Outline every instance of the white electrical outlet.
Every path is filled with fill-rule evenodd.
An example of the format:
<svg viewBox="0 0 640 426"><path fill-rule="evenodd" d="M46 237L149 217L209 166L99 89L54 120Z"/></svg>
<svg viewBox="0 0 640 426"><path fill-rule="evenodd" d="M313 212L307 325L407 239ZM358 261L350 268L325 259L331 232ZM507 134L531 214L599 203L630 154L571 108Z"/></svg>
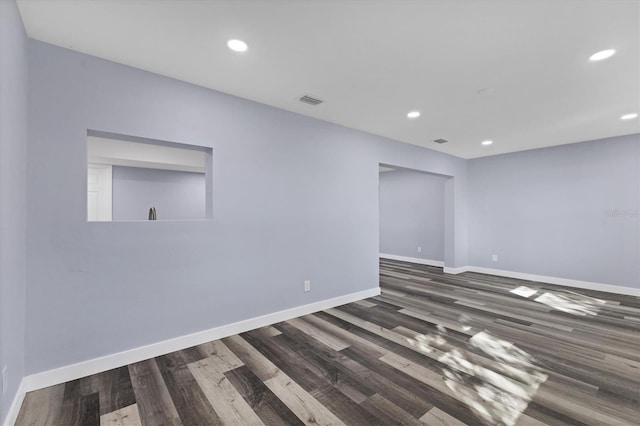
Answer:
<svg viewBox="0 0 640 426"><path fill-rule="evenodd" d="M492 256L492 260L493 262L497 262L498 260L498 255L494 254Z"/></svg>
<svg viewBox="0 0 640 426"><path fill-rule="evenodd" d="M6 391L8 385L7 380L7 371L8 367L6 366L4 366L2 370L2 393L3 395Z"/></svg>
<svg viewBox="0 0 640 426"><path fill-rule="evenodd" d="M309 292L311 288L311 284L310 280L306 280L305 282L304 280L304 290L305 292Z"/></svg>
<svg viewBox="0 0 640 426"><path fill-rule="evenodd" d="M422 248L423 247L419 246L417 248L418 253L421 253L422 252Z"/></svg>

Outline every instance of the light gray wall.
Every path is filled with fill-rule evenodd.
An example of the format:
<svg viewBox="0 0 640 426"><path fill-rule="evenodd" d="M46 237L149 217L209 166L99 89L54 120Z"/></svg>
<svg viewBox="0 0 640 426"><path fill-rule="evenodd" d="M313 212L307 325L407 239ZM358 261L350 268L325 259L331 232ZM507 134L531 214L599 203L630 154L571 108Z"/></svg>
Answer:
<svg viewBox="0 0 640 426"><path fill-rule="evenodd" d="M444 229L445 177L412 171L401 170L380 173L380 253L440 261L444 261ZM420 246L422 251L418 252Z"/></svg>
<svg viewBox="0 0 640 426"><path fill-rule="evenodd" d="M338 126L34 41L30 45L30 67L28 213L27 370L34 373L237 321L378 286L378 163L455 176L449 189L450 216L445 220L450 240L445 249L448 266L467 265L466 161L461 159ZM213 217L212 221L86 223L86 129L212 147ZM312 292L303 293L303 280L312 280Z"/></svg>
<svg viewBox="0 0 640 426"><path fill-rule="evenodd" d="M27 207L27 373L34 373L229 323L378 286L378 163L452 176L444 185L445 264L451 267L474 265L623 285L638 283L638 217L605 217L604 210L632 211L638 208L638 136L591 143L597 148L568 146L470 161L460 159L294 114L31 40L30 45ZM207 221L116 223L86 223L86 139L87 129L213 147L213 220ZM24 114L21 105L26 67L21 58L24 33L15 30L15 7L11 2L9 15L2 10L2 31L12 31L13 38L3 36L3 59L8 51L13 57L2 65L2 207L1 213L3 255L11 258L2 257L3 282L2 353L12 359L12 380L19 379L23 353L21 346L21 261L24 198L20 186ZM472 172L472 216L468 212L468 166ZM468 259L467 224L471 225L474 257ZM311 278L313 291L304 294L301 282ZM5 97L5 80L19 93ZM498 264L487 261L493 252L501 255ZM13 126L4 125L7 113Z"/></svg>
<svg viewBox="0 0 640 426"><path fill-rule="evenodd" d="M17 7L14 0L0 0L0 370L7 365L8 386L4 394L0 395L0 423L4 424L4 419L25 371L24 360L25 336L25 261L26 173L27 117L27 40Z"/></svg>
<svg viewBox="0 0 640 426"><path fill-rule="evenodd" d="M148 212L150 207L155 206L158 220L192 220L205 218L205 174L188 172L133 167L113 166L113 174L112 217L114 221L148 220Z"/></svg>
<svg viewBox="0 0 640 426"><path fill-rule="evenodd" d="M470 197L470 260L472 265L505 270L631 287L640 287L639 189L640 183L640 134L470 160L469 165ZM491 254L498 254L498 262L491 262Z"/></svg>

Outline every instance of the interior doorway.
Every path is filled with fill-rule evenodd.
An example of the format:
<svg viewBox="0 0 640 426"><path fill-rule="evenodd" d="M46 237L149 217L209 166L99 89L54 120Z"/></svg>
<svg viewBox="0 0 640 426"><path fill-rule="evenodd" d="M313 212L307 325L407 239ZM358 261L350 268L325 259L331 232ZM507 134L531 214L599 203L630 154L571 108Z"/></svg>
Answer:
<svg viewBox="0 0 640 426"><path fill-rule="evenodd" d="M88 163L87 168L87 217L88 221L112 221L112 166L107 164Z"/></svg>
<svg viewBox="0 0 640 426"><path fill-rule="evenodd" d="M452 177L428 172L382 164L379 167L379 258L398 260L444 268L448 243L446 230L451 220L447 216L453 213L446 207L449 196L447 183Z"/></svg>

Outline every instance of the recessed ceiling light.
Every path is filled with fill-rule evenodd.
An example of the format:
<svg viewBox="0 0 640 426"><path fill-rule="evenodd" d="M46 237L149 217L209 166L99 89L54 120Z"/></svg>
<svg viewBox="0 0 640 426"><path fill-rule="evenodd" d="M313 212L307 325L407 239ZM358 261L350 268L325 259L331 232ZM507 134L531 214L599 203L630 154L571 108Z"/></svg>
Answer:
<svg viewBox="0 0 640 426"><path fill-rule="evenodd" d="M243 41L242 40L232 39L227 42L227 46L232 50L238 52L245 52L248 48L247 44Z"/></svg>
<svg viewBox="0 0 640 426"><path fill-rule="evenodd" d="M491 140L486 140L480 143L483 145L486 146L493 144L493 141Z"/></svg>
<svg viewBox="0 0 640 426"><path fill-rule="evenodd" d="M628 113L630 114L626 114L620 117L622 121L623 120L628 120L633 119L638 117L638 114L636 113Z"/></svg>
<svg viewBox="0 0 640 426"><path fill-rule="evenodd" d="M597 52L590 56L589 60L594 61L598 61L606 59L614 55L616 51L613 49L606 49L608 50L604 50Z"/></svg>
<svg viewBox="0 0 640 426"><path fill-rule="evenodd" d="M416 118L420 116L422 114L418 111L410 111L407 115L408 118Z"/></svg>

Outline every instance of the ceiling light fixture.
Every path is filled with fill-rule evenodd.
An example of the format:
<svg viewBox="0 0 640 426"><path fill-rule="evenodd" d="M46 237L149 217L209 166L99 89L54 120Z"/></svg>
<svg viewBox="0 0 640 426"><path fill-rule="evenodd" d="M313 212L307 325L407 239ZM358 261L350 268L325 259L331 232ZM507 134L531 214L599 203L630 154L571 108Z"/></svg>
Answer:
<svg viewBox="0 0 640 426"><path fill-rule="evenodd" d="M410 111L407 115L407 117L413 119L413 118L417 118L422 114L418 111Z"/></svg>
<svg viewBox="0 0 640 426"><path fill-rule="evenodd" d="M493 141L491 140L486 140L480 143L483 145L486 146L493 144Z"/></svg>
<svg viewBox="0 0 640 426"><path fill-rule="evenodd" d="M246 43L242 40L232 39L227 42L227 46L232 50L238 52L243 52L247 51L248 47Z"/></svg>
<svg viewBox="0 0 640 426"><path fill-rule="evenodd" d="M592 61L600 61L609 58L614 55L616 51L613 49L606 49L608 50L604 50L597 52L590 56L589 60Z"/></svg>
<svg viewBox="0 0 640 426"><path fill-rule="evenodd" d="M636 113L631 113L623 115L619 118L622 120L630 120L638 117L638 114Z"/></svg>

